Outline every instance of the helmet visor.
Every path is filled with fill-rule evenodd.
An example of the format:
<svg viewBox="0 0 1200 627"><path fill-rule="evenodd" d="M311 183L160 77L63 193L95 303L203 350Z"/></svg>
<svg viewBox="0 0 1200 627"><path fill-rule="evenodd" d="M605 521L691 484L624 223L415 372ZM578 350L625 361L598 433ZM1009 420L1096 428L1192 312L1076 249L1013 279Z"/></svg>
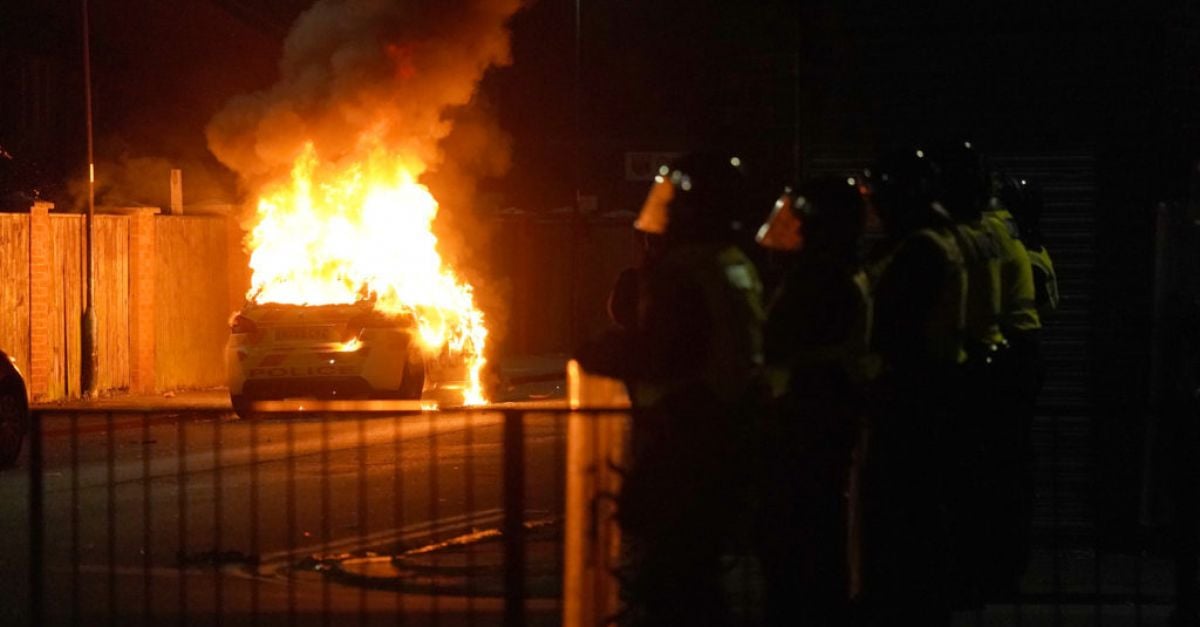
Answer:
<svg viewBox="0 0 1200 627"><path fill-rule="evenodd" d="M650 191L637 218L634 223L634 229L648 234L662 235L666 233L670 222L669 206L675 195L674 185L659 175Z"/></svg>
<svg viewBox="0 0 1200 627"><path fill-rule="evenodd" d="M795 252L800 250L803 246L803 236L801 232L802 220L793 208L794 200L791 193L783 193L775 203L774 207L767 220L759 229L756 236L756 241L763 247L771 250ZM803 203L803 199L798 200Z"/></svg>

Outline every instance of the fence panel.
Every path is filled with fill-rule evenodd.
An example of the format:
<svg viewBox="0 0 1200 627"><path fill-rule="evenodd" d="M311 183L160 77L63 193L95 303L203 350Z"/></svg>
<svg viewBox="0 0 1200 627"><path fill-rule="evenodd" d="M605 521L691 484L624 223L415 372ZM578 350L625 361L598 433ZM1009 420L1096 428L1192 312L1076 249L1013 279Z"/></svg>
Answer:
<svg viewBox="0 0 1200 627"><path fill-rule="evenodd" d="M194 216L156 216L155 221L156 238L155 253L155 299L157 306L155 338L156 354L156 384L159 389L197 388L225 385L224 348L228 335L227 321L231 312L228 269L227 228L224 218Z"/></svg>
<svg viewBox="0 0 1200 627"><path fill-rule="evenodd" d="M130 288L129 279L129 218L122 215L96 215L94 227L96 241L93 250L95 266L95 303L97 330L97 391L127 389L130 384L130 352L129 319Z"/></svg>
<svg viewBox="0 0 1200 627"><path fill-rule="evenodd" d="M82 319L85 295L84 290L84 216L76 214L50 214L51 242L50 268L51 294L49 320L50 349L51 353L48 399L78 398L81 394L81 351Z"/></svg>
<svg viewBox="0 0 1200 627"><path fill-rule="evenodd" d="M29 214L0 214L0 276L4 286L0 291L0 349L16 360L17 367L28 376L30 355L29 348L30 331L29 326Z"/></svg>

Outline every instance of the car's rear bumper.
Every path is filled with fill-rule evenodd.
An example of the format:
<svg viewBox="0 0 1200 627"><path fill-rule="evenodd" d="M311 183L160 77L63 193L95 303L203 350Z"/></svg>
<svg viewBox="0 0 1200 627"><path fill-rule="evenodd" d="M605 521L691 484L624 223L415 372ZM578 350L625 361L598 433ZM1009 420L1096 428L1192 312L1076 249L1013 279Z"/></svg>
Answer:
<svg viewBox="0 0 1200 627"><path fill-rule="evenodd" d="M260 379L249 379L245 381L240 390L241 395L248 399L268 400L290 398L315 398L326 399L359 398L378 398L395 397L398 393L378 390L372 387L365 378L353 376L342 377L307 377Z"/></svg>

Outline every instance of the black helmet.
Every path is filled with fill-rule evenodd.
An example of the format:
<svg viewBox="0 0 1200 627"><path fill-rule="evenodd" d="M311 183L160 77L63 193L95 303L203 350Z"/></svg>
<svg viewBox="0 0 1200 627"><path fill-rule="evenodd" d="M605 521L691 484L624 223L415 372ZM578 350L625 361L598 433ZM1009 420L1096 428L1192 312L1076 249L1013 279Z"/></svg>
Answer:
<svg viewBox="0 0 1200 627"><path fill-rule="evenodd" d="M923 147L913 147L885 153L874 166L864 172L868 185L870 203L888 235L897 237L935 223L938 219L935 207L939 177L939 170Z"/></svg>
<svg viewBox="0 0 1200 627"><path fill-rule="evenodd" d="M794 251L811 244L852 249L861 235L865 224L866 207L858 179L824 176L806 182L794 190L786 188L777 201L768 220L759 230L756 240L766 248Z"/></svg>
<svg viewBox="0 0 1200 627"><path fill-rule="evenodd" d="M742 172L740 158L732 156L698 152L688 154L660 168L654 184L634 225L640 231L670 238L709 239L728 237L741 228L739 220L749 191L748 184Z"/></svg>
<svg viewBox="0 0 1200 627"><path fill-rule="evenodd" d="M938 171L937 199L954 219L961 221L978 220L987 205L991 190L990 174L983 155L968 141L954 141L934 146L929 153Z"/></svg>
<svg viewBox="0 0 1200 627"><path fill-rule="evenodd" d="M993 197L996 202L1011 213L1023 240L1026 245L1032 248L1041 248L1040 220L1043 208L1043 198L1040 186L1028 179L996 173L993 177Z"/></svg>

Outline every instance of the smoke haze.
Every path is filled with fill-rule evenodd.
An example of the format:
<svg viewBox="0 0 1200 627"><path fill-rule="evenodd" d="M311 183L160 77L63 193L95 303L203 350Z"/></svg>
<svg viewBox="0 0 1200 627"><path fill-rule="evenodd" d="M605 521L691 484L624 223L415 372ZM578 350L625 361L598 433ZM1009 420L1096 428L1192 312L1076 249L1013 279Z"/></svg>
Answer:
<svg viewBox="0 0 1200 627"><path fill-rule="evenodd" d="M286 174L306 142L312 142L323 160L334 162L372 142L412 159L411 168L417 173L438 169L444 159L439 144L454 128L446 110L469 104L486 69L510 63L508 20L521 6L520 0L321 0L299 17L285 41L278 82L266 90L236 97L214 117L207 130L208 145L217 158L238 173L251 191ZM489 150L507 151L507 139L494 127L498 141L485 143Z"/></svg>

